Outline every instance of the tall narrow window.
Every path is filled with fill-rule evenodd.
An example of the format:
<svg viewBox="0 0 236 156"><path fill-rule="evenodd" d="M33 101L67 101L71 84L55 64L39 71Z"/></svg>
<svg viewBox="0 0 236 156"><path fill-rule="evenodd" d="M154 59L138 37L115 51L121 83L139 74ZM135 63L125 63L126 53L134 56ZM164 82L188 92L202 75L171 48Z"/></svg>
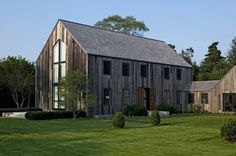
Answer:
<svg viewBox="0 0 236 156"><path fill-rule="evenodd" d="M182 92L181 91L177 91L177 104L180 105L182 104Z"/></svg>
<svg viewBox="0 0 236 156"><path fill-rule="evenodd" d="M177 80L181 80L182 78L182 74L181 69L177 69L176 74Z"/></svg>
<svg viewBox="0 0 236 156"><path fill-rule="evenodd" d="M103 101L104 105L110 105L111 97L111 89L104 89L104 94L103 98L104 102Z"/></svg>
<svg viewBox="0 0 236 156"><path fill-rule="evenodd" d="M103 64L103 73L106 75L111 75L111 61L104 61Z"/></svg>
<svg viewBox="0 0 236 156"><path fill-rule="evenodd" d="M169 90L165 90L164 93L164 98L165 104L170 104L170 91Z"/></svg>
<svg viewBox="0 0 236 156"><path fill-rule="evenodd" d="M66 76L66 46L62 41L58 40L54 46L53 49L53 61L52 59L53 65L53 74L52 78L53 78L52 82L53 100L53 109L64 109L65 107L66 106L60 105L60 101L64 99L64 97L60 97L58 90L58 86L62 78Z"/></svg>
<svg viewBox="0 0 236 156"><path fill-rule="evenodd" d="M208 104L208 93L201 93L201 103L204 104Z"/></svg>
<svg viewBox="0 0 236 156"><path fill-rule="evenodd" d="M141 77L147 77L147 65L141 65Z"/></svg>
<svg viewBox="0 0 236 156"><path fill-rule="evenodd" d="M164 68L164 79L170 79L170 75L169 68Z"/></svg>
<svg viewBox="0 0 236 156"><path fill-rule="evenodd" d="M188 96L188 104L193 104L194 102L194 93L189 93Z"/></svg>
<svg viewBox="0 0 236 156"><path fill-rule="evenodd" d="M125 76L129 76L129 63L122 63L122 75Z"/></svg>
<svg viewBox="0 0 236 156"><path fill-rule="evenodd" d="M124 108L128 105L130 104L130 96L129 89L123 89L123 104Z"/></svg>

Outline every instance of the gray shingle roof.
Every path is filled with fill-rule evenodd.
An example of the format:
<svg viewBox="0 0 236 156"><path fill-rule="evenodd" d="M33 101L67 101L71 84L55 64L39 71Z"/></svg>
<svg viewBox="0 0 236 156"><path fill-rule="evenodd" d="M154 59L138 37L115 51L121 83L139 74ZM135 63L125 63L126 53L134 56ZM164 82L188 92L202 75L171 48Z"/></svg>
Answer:
<svg viewBox="0 0 236 156"><path fill-rule="evenodd" d="M193 81L191 87L190 91L209 91L215 87L219 81L220 80L216 80L212 81Z"/></svg>
<svg viewBox="0 0 236 156"><path fill-rule="evenodd" d="M157 63L174 65L188 67L192 67L190 65L168 46L165 42L147 38L128 35L114 31L110 31L91 26L86 25L72 22L68 21L60 20L62 23L87 53L89 54L120 58L136 60L148 62L152 62Z"/></svg>

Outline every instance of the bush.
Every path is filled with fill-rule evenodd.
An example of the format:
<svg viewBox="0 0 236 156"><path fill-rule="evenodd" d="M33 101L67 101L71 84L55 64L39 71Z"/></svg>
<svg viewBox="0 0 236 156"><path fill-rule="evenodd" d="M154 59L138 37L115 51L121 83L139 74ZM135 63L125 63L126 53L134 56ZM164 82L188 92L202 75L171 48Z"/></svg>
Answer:
<svg viewBox="0 0 236 156"><path fill-rule="evenodd" d="M4 109L0 109L0 116L2 116L2 113L5 112L20 112L35 111L42 111L42 109L38 108L18 108L20 109L16 108L2 108Z"/></svg>
<svg viewBox="0 0 236 156"><path fill-rule="evenodd" d="M122 113L123 112L116 112L115 116L112 118L112 123L115 128L124 128L125 124L125 118Z"/></svg>
<svg viewBox="0 0 236 156"><path fill-rule="evenodd" d="M147 116L147 109L144 107L142 107L138 105L128 105L125 109L124 114L128 116Z"/></svg>
<svg viewBox="0 0 236 156"><path fill-rule="evenodd" d="M221 136L224 140L232 142L235 142L236 140L236 121L235 121L231 119L226 119L228 120L224 120L221 125L220 132L221 130Z"/></svg>
<svg viewBox="0 0 236 156"><path fill-rule="evenodd" d="M25 114L25 118L31 120L43 120L56 119L60 119L73 118L73 112L69 111L59 111L51 112L35 111L36 112L30 111L32 112L28 112ZM78 115L77 118L82 118L86 117L86 112L82 110L80 110Z"/></svg>
<svg viewBox="0 0 236 156"><path fill-rule="evenodd" d="M158 111L156 110L152 111L152 112L150 116L150 121L153 126L156 126L160 124L160 116Z"/></svg>
<svg viewBox="0 0 236 156"><path fill-rule="evenodd" d="M162 104L158 106L157 109L159 111L169 111L170 115L171 114L177 113L176 107L173 105L166 104Z"/></svg>

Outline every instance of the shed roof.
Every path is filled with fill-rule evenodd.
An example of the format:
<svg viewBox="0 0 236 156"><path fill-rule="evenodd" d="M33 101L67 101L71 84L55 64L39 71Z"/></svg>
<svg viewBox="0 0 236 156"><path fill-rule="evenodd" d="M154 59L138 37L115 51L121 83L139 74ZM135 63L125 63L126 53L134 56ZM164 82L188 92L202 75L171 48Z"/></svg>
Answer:
<svg viewBox="0 0 236 156"><path fill-rule="evenodd" d="M172 49L163 41L156 40L148 38L129 35L122 33L114 31L105 30L100 28L95 27L63 20L59 20L66 28L71 34L74 38L88 54L104 56L111 57L128 59L149 62L187 67L191 67L191 65L189 64Z"/></svg>
<svg viewBox="0 0 236 156"><path fill-rule="evenodd" d="M209 91L213 89L219 82L219 80L215 80L211 81L193 81L191 86L190 91Z"/></svg>

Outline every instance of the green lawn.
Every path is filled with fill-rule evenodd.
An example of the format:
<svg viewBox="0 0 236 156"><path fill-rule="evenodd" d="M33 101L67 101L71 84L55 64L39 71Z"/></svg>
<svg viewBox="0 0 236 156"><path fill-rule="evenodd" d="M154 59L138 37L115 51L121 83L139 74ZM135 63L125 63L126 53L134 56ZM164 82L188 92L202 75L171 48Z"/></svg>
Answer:
<svg viewBox="0 0 236 156"><path fill-rule="evenodd" d="M148 118L142 117L128 118L127 120L125 129L113 129L111 125L111 120L94 119L66 120L32 121L7 118L0 118L0 154L5 156L10 155L15 156L26 155L32 156L54 155L56 156L63 155L129 155L133 156L138 155L170 155L179 156L188 155L186 156L199 155L203 156L208 155L218 155L231 156L236 155L236 143L227 143L221 140L219 128L222 120L230 117L236 120L236 116L216 115L178 115L166 118L162 118L162 125L158 127L151 127Z"/></svg>

